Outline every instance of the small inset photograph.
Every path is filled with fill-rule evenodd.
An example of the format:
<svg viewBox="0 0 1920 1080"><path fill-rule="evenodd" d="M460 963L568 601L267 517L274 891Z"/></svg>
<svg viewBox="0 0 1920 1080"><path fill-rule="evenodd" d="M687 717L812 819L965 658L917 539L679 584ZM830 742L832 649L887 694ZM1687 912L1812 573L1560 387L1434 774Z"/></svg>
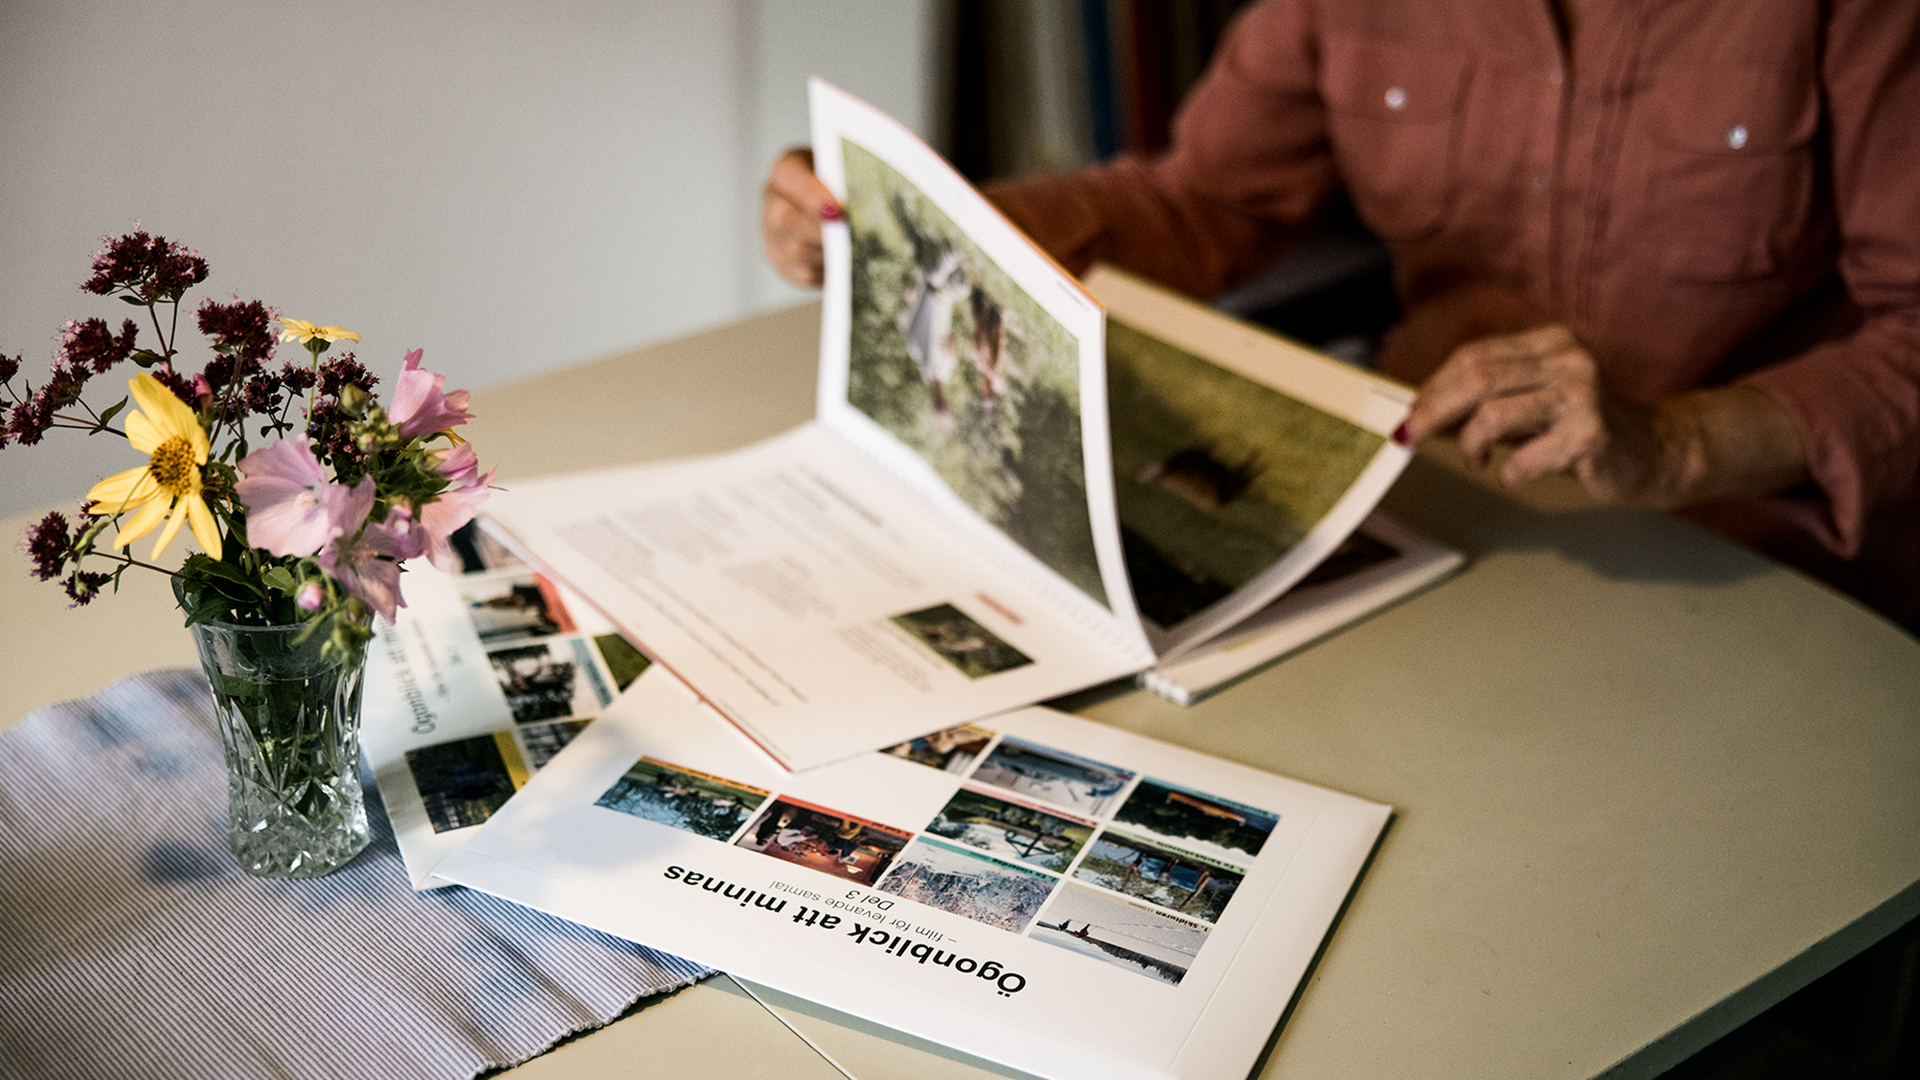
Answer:
<svg viewBox="0 0 1920 1080"><path fill-rule="evenodd" d="M526 725L506 734L512 737L521 751L530 772L536 772L545 766L556 754L573 740L592 720L587 718Z"/></svg>
<svg viewBox="0 0 1920 1080"><path fill-rule="evenodd" d="M893 616L891 621L919 640L968 678L976 679L1032 664L1032 659L996 636L952 604L943 604Z"/></svg>
<svg viewBox="0 0 1920 1080"><path fill-rule="evenodd" d="M484 823L532 774L542 768L591 721L571 720L540 724L461 739L408 751L406 760L435 833Z"/></svg>
<svg viewBox="0 0 1920 1080"><path fill-rule="evenodd" d="M1244 868L1252 863L1277 824L1279 815L1151 778L1144 778L1116 813L1114 822L1131 827L1130 831L1147 838L1164 840L1184 849Z"/></svg>
<svg viewBox="0 0 1920 1080"><path fill-rule="evenodd" d="M488 652L489 661L516 723L528 723L594 715L613 700L613 693L584 638L552 638Z"/></svg>
<svg viewBox="0 0 1920 1080"><path fill-rule="evenodd" d="M596 805L722 842L730 838L770 795L770 791L649 758L642 757L596 801Z"/></svg>
<svg viewBox="0 0 1920 1080"><path fill-rule="evenodd" d="M458 585L472 622L482 642L491 647L573 631L575 626L557 589L537 575L522 568L497 574L471 575L458 579Z"/></svg>
<svg viewBox="0 0 1920 1080"><path fill-rule="evenodd" d="M882 891L1017 934L1026 928L1060 880L1040 871L920 836L900 858L896 867L877 888Z"/></svg>
<svg viewBox="0 0 1920 1080"><path fill-rule="evenodd" d="M624 692L650 665L651 661L642 653L618 633L607 633L594 636L593 643L614 681L617 691Z"/></svg>
<svg viewBox="0 0 1920 1080"><path fill-rule="evenodd" d="M1177 987L1207 939L1210 928L1121 898L1070 883L1065 885L1029 932L1029 937Z"/></svg>
<svg viewBox="0 0 1920 1080"><path fill-rule="evenodd" d="M766 807L750 829L735 842L737 846L858 883L872 885L884 873L908 841L912 833L783 796Z"/></svg>
<svg viewBox="0 0 1920 1080"><path fill-rule="evenodd" d="M884 753L949 773L964 774L992 740L995 733L972 725L963 724L885 748Z"/></svg>
<svg viewBox="0 0 1920 1080"><path fill-rule="evenodd" d="M981 850L1002 859L1016 861L1062 874L1094 832L1094 825L962 787L926 828L926 832L965 846Z"/></svg>
<svg viewBox="0 0 1920 1080"><path fill-rule="evenodd" d="M1216 922L1244 878L1242 871L1210 859L1139 838L1108 830L1096 838L1072 876L1076 878L1210 924Z"/></svg>
<svg viewBox="0 0 1920 1080"><path fill-rule="evenodd" d="M528 771L511 739L511 733L503 732L450 741L407 751L406 760L432 827L438 833L482 824L512 796Z"/></svg>
<svg viewBox="0 0 1920 1080"><path fill-rule="evenodd" d="M974 782L997 787L1064 809L1084 818L1099 818L1111 808L1136 773L1013 737L1004 737L971 776Z"/></svg>

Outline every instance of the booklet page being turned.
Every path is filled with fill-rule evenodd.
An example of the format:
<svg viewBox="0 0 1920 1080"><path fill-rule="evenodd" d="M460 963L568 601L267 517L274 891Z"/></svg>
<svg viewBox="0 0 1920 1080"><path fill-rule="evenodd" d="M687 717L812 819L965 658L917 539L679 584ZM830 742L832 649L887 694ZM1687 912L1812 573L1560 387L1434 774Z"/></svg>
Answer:
<svg viewBox="0 0 1920 1080"><path fill-rule="evenodd" d="M945 511L976 544L1015 563L1038 562L1061 587L1060 601L1146 644L1134 607L1115 519L1106 409L1104 322L1100 304L1008 222L936 153L891 118L816 78L809 85L816 171L845 207L845 223L823 230L825 278L817 420L880 461Z"/></svg>
<svg viewBox="0 0 1920 1080"><path fill-rule="evenodd" d="M804 773L783 773L657 666L439 867L441 876L1018 1069L1059 1080L1245 1077L1310 965L1390 815L1389 808L1041 708L1018 710Z"/></svg>

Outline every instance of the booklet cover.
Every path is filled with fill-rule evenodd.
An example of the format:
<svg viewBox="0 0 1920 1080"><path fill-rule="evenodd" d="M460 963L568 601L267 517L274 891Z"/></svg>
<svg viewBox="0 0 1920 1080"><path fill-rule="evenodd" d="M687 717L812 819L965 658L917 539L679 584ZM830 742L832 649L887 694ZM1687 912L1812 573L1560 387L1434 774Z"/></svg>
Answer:
<svg viewBox="0 0 1920 1080"><path fill-rule="evenodd" d="M1391 814L1388 807L1230 763L1043 708L1020 709L800 774L779 769L663 669L654 668L438 867L441 877L736 973L743 977L1030 1073L1063 1079L1245 1076L1306 972Z"/></svg>
<svg viewBox="0 0 1920 1080"><path fill-rule="evenodd" d="M817 80L811 85L817 169L847 208L847 224L828 228L817 419L799 429L730 454L517 484L489 503L490 523L545 574L569 584L655 661L670 669L785 767L800 770L1143 670L1196 645L1265 606L1340 544L1403 468L1410 454L1386 437L1405 414L1412 393L1111 271L1081 285L1052 263L931 150L886 116Z"/></svg>
<svg viewBox="0 0 1920 1080"><path fill-rule="evenodd" d="M585 605L469 525L452 538L465 572L449 575L420 562L408 568L408 602L394 624L378 623L370 645L363 694L362 748L378 786L414 889L446 885L432 876L433 867L504 803L646 669L649 661Z"/></svg>

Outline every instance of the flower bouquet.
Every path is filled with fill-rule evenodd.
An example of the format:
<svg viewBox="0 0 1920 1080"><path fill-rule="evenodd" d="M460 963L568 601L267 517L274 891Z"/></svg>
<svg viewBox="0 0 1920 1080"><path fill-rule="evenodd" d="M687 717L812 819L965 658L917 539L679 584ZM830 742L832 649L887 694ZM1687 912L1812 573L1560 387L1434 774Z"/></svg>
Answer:
<svg viewBox="0 0 1920 1080"><path fill-rule="evenodd" d="M421 351L407 353L384 408L373 392L379 381L349 352L326 356L335 343L360 341L353 331L281 317L258 301L200 301L192 317L212 349L197 375L181 371L177 346L182 296L209 275L199 253L138 230L107 242L82 290L143 309L146 326L128 317L117 332L100 317L65 324L49 376L37 388L19 376L21 360L0 354L0 446L38 444L52 428L121 436L145 462L94 484L73 519L52 512L30 529L25 541L35 577L61 583L76 607L89 602L133 567L169 574L210 680L229 767L229 843L245 870L265 876L320 876L342 865L367 844L368 830L357 770L361 677L374 614L391 621L401 605L401 563L420 554L442 568L455 566L449 536L473 518L494 474L480 472L474 450L453 431L469 419L467 391L444 391L444 377L420 369ZM119 403L97 410L81 398L88 380L128 361L140 368ZM170 568L161 561L184 524L201 549ZM272 368L277 338L303 346L307 357ZM144 557L131 545L158 531Z"/></svg>

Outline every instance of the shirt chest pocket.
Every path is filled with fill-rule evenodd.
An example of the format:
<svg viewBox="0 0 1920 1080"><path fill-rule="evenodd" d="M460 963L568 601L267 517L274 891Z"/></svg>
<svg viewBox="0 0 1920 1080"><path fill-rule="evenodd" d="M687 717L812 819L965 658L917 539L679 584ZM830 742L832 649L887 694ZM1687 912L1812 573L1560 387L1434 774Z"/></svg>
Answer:
<svg viewBox="0 0 1920 1080"><path fill-rule="evenodd" d="M1646 183L1642 226L1661 248L1660 266L1673 278L1709 281L1746 280L1772 274L1796 254L1820 242L1813 228L1817 174L1814 146L1820 115L1816 90L1806 79L1784 71L1705 67L1659 73L1642 100Z"/></svg>
<svg viewBox="0 0 1920 1080"><path fill-rule="evenodd" d="M1323 40L1318 86L1327 109L1330 144L1337 169L1364 223L1385 239L1403 241L1419 239L1437 232L1449 216L1458 183L1454 163L1458 113L1468 66L1464 56L1435 52L1395 42L1330 33Z"/></svg>

